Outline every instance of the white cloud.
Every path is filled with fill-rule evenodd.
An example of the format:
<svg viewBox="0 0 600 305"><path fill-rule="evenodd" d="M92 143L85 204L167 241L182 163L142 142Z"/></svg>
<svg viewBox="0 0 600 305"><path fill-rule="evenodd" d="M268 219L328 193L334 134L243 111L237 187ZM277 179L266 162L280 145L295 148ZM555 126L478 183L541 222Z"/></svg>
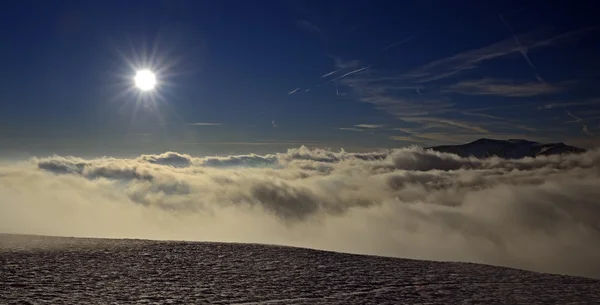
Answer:
<svg viewBox="0 0 600 305"><path fill-rule="evenodd" d="M528 97L558 93L564 90L564 86L560 85L550 85L545 83L531 82L518 82L507 80L482 79L478 80L470 80L462 81L456 84L452 85L446 87L445 91L469 95L493 95L511 97Z"/></svg>
<svg viewBox="0 0 600 305"><path fill-rule="evenodd" d="M360 128L373 129L381 128L385 125L377 124L358 124L353 126Z"/></svg>
<svg viewBox="0 0 600 305"><path fill-rule="evenodd" d="M197 122L195 123L190 123L187 125L194 126L218 126L222 125L221 123L217 123L203 122Z"/></svg>
<svg viewBox="0 0 600 305"><path fill-rule="evenodd" d="M573 118L575 119L575 123L577 123L581 125L582 127L582 131L589 136L595 136L595 134L589 130L588 126L583 119L579 117L572 114L571 112L567 111L567 114Z"/></svg>
<svg viewBox="0 0 600 305"><path fill-rule="evenodd" d="M336 73L341 70L343 69L338 69L333 71L332 71L325 74L320 77L323 78L324 78L332 75Z"/></svg>
<svg viewBox="0 0 600 305"><path fill-rule="evenodd" d="M333 56L332 55L332 59L334 60L334 66L338 69L340 70L345 69L355 69L362 65L360 61L358 60L345 60L341 58Z"/></svg>
<svg viewBox="0 0 600 305"><path fill-rule="evenodd" d="M550 103L539 106L538 109L544 109L563 108L568 107L583 106L600 104L600 99L594 98L596 99L591 99L579 101L561 102Z"/></svg>
<svg viewBox="0 0 600 305"><path fill-rule="evenodd" d="M600 231L599 218L600 150L583 154L510 160L494 158L485 160L459 158L452 155L429 152L416 147L403 149L366 153L337 152L325 150L293 149L281 154L196 158L183 154L146 155L133 159L102 158L89 160L73 157L53 157L0 165L0 232L80 236L121 237L274 243L350 252L426 259L479 262L549 272L557 272L600 277Z"/></svg>
<svg viewBox="0 0 600 305"><path fill-rule="evenodd" d="M360 132L364 131L364 129L356 128L341 127L336 129L339 129L337 130L350 131L355 131Z"/></svg>
<svg viewBox="0 0 600 305"><path fill-rule="evenodd" d="M545 33L531 33L520 35L514 35L510 38L481 48L467 51L439 60L430 63L417 68L410 72L401 76L417 83L424 83L443 79L454 76L464 71L476 68L484 62L518 52L524 55L525 50L531 50L540 47L544 47L551 46L565 39L574 37L599 28L600 26L593 26L550 37ZM521 41L515 45L515 39Z"/></svg>
<svg viewBox="0 0 600 305"><path fill-rule="evenodd" d="M477 116L481 117L494 119L497 120L504 120L504 118L497 116L492 115L483 113L470 112L466 111L468 112L461 112L462 114L472 116Z"/></svg>
<svg viewBox="0 0 600 305"><path fill-rule="evenodd" d="M483 127L477 126L471 123L452 119L439 118L433 117L401 117L402 120L407 122L430 123L439 123L448 125L480 133L489 133L489 131Z"/></svg>

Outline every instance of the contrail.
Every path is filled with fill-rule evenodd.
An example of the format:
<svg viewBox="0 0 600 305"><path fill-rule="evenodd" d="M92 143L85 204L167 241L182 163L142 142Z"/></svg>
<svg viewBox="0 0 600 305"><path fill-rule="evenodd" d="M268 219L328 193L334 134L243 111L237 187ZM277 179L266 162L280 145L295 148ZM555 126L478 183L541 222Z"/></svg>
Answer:
<svg viewBox="0 0 600 305"><path fill-rule="evenodd" d="M326 83L332 82L340 79L350 75L353 74L360 72L366 69L370 68L370 65L353 71L351 71L342 75L327 82Z"/></svg>
<svg viewBox="0 0 600 305"><path fill-rule="evenodd" d="M397 46L401 45L422 35L432 31L433 30L426 30L415 35L408 37L397 42L391 44L382 49L384 50L384 51L394 47Z"/></svg>
<svg viewBox="0 0 600 305"><path fill-rule="evenodd" d="M567 111L567 114L576 120L576 122L581 124L582 128L582 131L586 134L590 136L595 136L595 134L593 132L589 131L588 126L583 119L574 115L569 111Z"/></svg>
<svg viewBox="0 0 600 305"><path fill-rule="evenodd" d="M324 78L331 75L336 73L341 70L343 69L339 69L334 71L324 74L326 75L321 76L321 78Z"/></svg>
<svg viewBox="0 0 600 305"><path fill-rule="evenodd" d="M340 96L339 95L338 83L336 81L336 95Z"/></svg>
<svg viewBox="0 0 600 305"><path fill-rule="evenodd" d="M293 94L299 90L301 89L299 88L297 88L293 90L288 93L288 95L289 95Z"/></svg>
<svg viewBox="0 0 600 305"><path fill-rule="evenodd" d="M510 25L503 17L500 13L499 15L498 15L501 21L508 27L511 32L513 38L518 47L520 52L523 56L533 71L537 80L544 84L546 84L545 80L540 76L537 69L528 56L527 51L528 53L528 49L523 46L516 35L515 34L514 30Z"/></svg>

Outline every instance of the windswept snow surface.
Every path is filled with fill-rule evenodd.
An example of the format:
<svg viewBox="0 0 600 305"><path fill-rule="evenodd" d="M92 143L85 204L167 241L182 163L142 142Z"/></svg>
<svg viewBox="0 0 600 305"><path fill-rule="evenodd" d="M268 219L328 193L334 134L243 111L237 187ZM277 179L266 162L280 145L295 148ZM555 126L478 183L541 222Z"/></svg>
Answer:
<svg viewBox="0 0 600 305"><path fill-rule="evenodd" d="M347 254L289 247L248 244L69 238L17 235L0 235L0 304L7 304L594 304L600 302L600 281L579 277L552 275L477 264L425 261Z"/></svg>

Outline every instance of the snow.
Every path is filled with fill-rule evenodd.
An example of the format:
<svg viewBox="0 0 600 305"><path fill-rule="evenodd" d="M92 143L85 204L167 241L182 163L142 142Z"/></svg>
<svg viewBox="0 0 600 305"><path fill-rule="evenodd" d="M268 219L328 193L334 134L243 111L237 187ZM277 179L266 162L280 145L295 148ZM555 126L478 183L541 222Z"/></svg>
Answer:
<svg viewBox="0 0 600 305"><path fill-rule="evenodd" d="M0 304L7 304L278 304L536 304L594 304L600 294L600 280L569 276L553 275L468 263L438 262L356 255L289 247L247 244L95 239L50 237L0 234Z"/></svg>

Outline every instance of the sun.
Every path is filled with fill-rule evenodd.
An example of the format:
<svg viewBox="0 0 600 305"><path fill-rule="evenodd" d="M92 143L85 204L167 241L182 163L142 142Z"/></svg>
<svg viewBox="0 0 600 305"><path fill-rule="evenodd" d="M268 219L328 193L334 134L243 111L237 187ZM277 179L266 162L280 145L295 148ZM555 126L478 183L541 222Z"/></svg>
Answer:
<svg viewBox="0 0 600 305"><path fill-rule="evenodd" d="M134 78L134 80L136 87L142 91L149 91L154 89L157 83L156 77L154 73L147 69L143 69L145 70L138 70Z"/></svg>

